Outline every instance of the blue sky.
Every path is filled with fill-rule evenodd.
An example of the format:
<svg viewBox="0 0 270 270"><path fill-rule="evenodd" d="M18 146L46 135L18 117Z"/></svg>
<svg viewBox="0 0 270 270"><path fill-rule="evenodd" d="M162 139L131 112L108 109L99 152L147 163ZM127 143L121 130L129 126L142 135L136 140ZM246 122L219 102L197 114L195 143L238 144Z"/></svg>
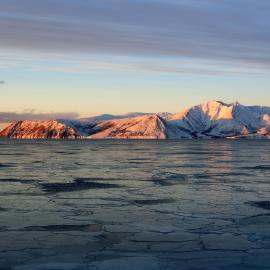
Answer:
<svg viewBox="0 0 270 270"><path fill-rule="evenodd" d="M270 19L269 15L270 4L269 0L154 0L75 0L1 0L0 19L0 120L10 112L10 119L14 113L24 116L45 114L49 117L60 116L85 116L103 113L121 113L135 111L153 112L164 111L176 112L192 105L214 99L230 102L237 100L244 104L270 105Z"/></svg>

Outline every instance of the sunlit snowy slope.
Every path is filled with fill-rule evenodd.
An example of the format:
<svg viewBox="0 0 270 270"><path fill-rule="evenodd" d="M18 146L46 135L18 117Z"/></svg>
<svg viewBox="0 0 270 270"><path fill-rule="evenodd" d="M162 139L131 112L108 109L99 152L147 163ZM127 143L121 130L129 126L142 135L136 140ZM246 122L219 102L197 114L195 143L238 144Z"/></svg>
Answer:
<svg viewBox="0 0 270 270"><path fill-rule="evenodd" d="M132 113L124 115L106 115L74 120L65 119L42 121L20 121L12 124L0 132L0 137L15 138L44 139L49 138L59 139L66 138L70 139L83 138L114 138L137 139L170 139L193 138L270 138L270 107L252 106L245 106L238 103L227 104L220 101L211 101L204 104L198 105L176 114L164 113L151 114L137 113Z"/></svg>

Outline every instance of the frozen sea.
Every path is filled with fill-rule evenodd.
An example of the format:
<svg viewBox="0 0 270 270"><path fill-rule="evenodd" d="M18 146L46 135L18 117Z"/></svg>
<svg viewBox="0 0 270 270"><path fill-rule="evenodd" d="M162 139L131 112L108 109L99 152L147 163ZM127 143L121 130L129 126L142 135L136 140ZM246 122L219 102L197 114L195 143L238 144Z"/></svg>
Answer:
<svg viewBox="0 0 270 270"><path fill-rule="evenodd" d="M171 269L175 270L204 269L215 270L270 269L270 141L264 140L181 140L177 141L113 140L43 141L13 140L0 140L0 270L158 270Z"/></svg>

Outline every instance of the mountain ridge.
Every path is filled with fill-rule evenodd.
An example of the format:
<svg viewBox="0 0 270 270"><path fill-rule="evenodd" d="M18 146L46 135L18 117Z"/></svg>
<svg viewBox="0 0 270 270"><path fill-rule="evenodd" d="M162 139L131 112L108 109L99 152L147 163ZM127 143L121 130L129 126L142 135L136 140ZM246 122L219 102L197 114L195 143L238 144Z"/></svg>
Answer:
<svg viewBox="0 0 270 270"><path fill-rule="evenodd" d="M112 115L106 114L94 117L77 119L60 119L44 121L19 121L11 124L0 132L0 137L19 139L102 139L108 138L127 139L157 139L210 138L263 138L270 139L270 107L262 106L242 106L239 102L227 103L220 101L213 100L208 102L194 106L178 113L132 113L121 115Z"/></svg>

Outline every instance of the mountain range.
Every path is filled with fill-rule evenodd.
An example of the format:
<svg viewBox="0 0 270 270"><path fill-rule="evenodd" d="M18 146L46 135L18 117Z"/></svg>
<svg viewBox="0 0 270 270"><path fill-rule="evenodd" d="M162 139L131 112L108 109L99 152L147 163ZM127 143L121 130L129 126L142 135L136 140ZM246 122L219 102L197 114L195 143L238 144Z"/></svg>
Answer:
<svg viewBox="0 0 270 270"><path fill-rule="evenodd" d="M270 139L270 107L256 106L245 106L236 102L229 104L219 101L214 100L203 104L194 106L180 113L131 113L123 115L112 115L106 114L94 117L77 119L59 119L44 121L19 121L11 124L0 132L0 137L8 138L21 139L102 139L107 138L130 139L166 139L219 138L265 138Z"/></svg>

